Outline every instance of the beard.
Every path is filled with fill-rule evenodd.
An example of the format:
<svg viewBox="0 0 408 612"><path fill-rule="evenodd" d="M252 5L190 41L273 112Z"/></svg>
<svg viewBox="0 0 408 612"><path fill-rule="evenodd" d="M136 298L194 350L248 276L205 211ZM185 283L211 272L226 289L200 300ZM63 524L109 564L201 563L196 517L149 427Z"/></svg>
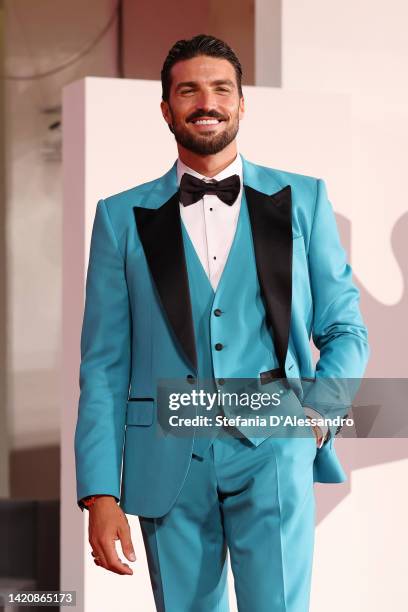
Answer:
<svg viewBox="0 0 408 612"><path fill-rule="evenodd" d="M188 150L199 155L213 155L218 153L228 146L235 138L239 129L239 118L238 111L231 121L230 125L220 133L208 131L202 134L193 134L186 128L184 123L178 122L170 108L172 123L169 127L175 138L176 142ZM202 116L214 117L214 113L201 113ZM199 118L198 114L195 118Z"/></svg>

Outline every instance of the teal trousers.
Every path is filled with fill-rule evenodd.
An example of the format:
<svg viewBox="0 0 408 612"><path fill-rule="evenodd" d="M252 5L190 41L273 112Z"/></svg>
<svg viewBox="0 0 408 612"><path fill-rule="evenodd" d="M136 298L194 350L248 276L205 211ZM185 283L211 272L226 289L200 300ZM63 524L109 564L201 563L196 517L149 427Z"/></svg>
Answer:
<svg viewBox="0 0 408 612"><path fill-rule="evenodd" d="M315 437L297 438L268 438L256 447L249 440L224 433L216 438L202 456L193 455L186 479L175 504L165 516L158 518L139 517L157 612L228 612L227 557L229 552L239 612L308 612L313 558L315 518L315 504L313 480L313 463L316 452Z"/></svg>

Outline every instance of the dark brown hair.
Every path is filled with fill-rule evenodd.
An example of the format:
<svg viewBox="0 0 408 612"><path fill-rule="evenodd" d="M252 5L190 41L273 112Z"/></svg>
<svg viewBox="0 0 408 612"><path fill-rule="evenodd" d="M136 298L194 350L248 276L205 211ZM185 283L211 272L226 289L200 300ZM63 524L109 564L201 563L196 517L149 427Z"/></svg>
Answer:
<svg viewBox="0 0 408 612"><path fill-rule="evenodd" d="M231 63L235 71L239 95L242 98L242 88L241 84L242 78L242 68L239 60L232 49L224 42L219 39L209 35L199 34L188 40L183 39L176 42L169 51L164 63L161 71L162 91L162 97L163 101L168 101L170 92L171 82L171 68L179 61L190 59L201 55L225 59Z"/></svg>

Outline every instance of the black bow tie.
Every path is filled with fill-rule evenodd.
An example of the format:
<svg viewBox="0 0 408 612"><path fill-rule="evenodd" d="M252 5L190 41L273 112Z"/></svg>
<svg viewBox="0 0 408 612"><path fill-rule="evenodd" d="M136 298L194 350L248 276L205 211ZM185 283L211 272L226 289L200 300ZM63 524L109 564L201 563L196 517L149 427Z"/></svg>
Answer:
<svg viewBox="0 0 408 612"><path fill-rule="evenodd" d="M212 182L207 182L184 172L180 182L180 198L181 202L184 206L188 206L198 201L206 194L210 194L215 195L227 205L231 205L235 202L240 190L240 177L236 174L219 181L213 179Z"/></svg>

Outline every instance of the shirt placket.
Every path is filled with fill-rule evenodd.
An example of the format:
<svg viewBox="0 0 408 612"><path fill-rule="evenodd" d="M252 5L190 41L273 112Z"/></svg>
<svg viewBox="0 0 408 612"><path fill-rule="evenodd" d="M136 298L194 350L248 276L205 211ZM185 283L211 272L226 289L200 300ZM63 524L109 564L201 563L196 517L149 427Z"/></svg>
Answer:
<svg viewBox="0 0 408 612"><path fill-rule="evenodd" d="M217 280L219 273L220 260L217 245L216 218L217 196L206 194L203 197L204 225L206 250L207 250L208 273L210 282L214 289L216 288Z"/></svg>

